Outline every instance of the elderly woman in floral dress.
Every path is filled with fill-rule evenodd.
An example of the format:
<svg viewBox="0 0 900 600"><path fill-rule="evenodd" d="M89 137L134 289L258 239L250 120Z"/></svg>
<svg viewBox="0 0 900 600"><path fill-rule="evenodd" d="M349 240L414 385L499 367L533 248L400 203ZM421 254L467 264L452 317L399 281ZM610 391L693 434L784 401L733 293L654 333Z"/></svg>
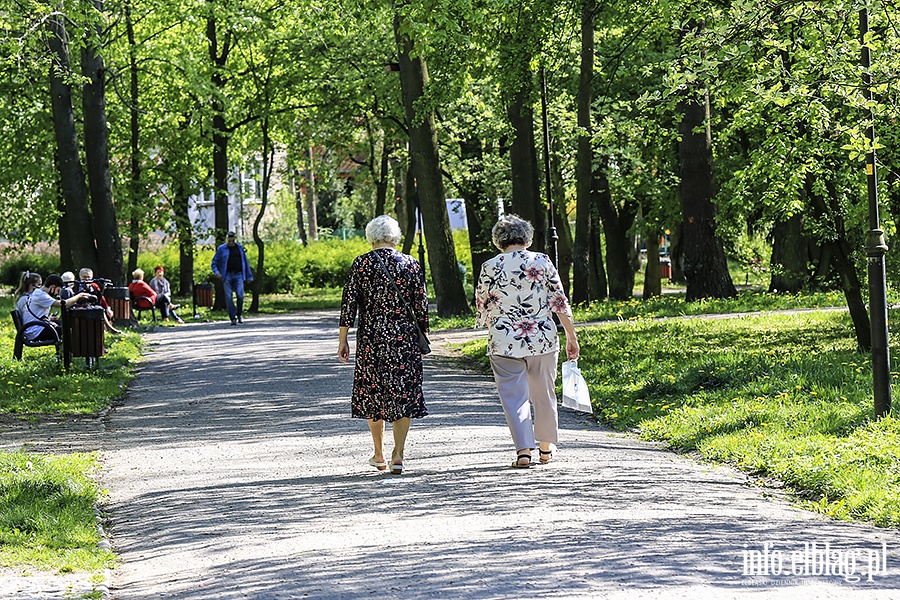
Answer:
<svg viewBox="0 0 900 600"><path fill-rule="evenodd" d="M405 443L412 419L428 415L422 390L423 366L416 325L424 331L428 330L427 300L423 270L415 259L395 249L402 236L398 223L388 215L380 215L366 225L366 237L373 249L354 260L343 290L339 328L338 358L346 364L350 356L348 333L358 316L356 339L356 359L351 405L351 417L366 419L373 439L374 454L367 463L381 471L390 468L391 473L400 474L404 471ZM391 422L394 445L389 463L385 461L383 446L385 422ZM417 322L413 321L407 306L411 308Z"/></svg>
<svg viewBox="0 0 900 600"><path fill-rule="evenodd" d="M539 440L540 463L551 462L558 438L558 418L555 388L559 350L558 331L552 316L555 312L564 330L566 338L566 354L571 361L579 356L579 347L570 308L555 267L547 255L528 251L533 237L533 228L529 222L513 215L503 215L492 229L493 242L502 253L483 264L476 288L475 297L480 324L489 326L488 352L503 409L518 454L512 466L522 468L531 467L531 453Z"/></svg>

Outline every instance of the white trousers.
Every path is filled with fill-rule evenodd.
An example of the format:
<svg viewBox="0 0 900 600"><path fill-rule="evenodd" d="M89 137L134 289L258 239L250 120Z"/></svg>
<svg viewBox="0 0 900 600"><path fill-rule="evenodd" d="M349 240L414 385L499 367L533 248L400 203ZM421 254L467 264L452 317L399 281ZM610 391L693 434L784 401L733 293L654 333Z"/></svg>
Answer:
<svg viewBox="0 0 900 600"><path fill-rule="evenodd" d="M555 387L557 371L558 352L520 358L491 355L490 360L500 399L515 446L516 450L536 448L535 440L554 444L558 442L558 417ZM531 414L532 406L534 411L534 422Z"/></svg>

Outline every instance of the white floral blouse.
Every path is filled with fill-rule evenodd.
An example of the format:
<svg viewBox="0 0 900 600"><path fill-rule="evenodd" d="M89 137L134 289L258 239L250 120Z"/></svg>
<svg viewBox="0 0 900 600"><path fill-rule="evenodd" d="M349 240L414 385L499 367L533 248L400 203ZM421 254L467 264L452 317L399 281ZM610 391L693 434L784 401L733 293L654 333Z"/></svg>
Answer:
<svg viewBox="0 0 900 600"><path fill-rule="evenodd" d="M560 349L556 324L551 313L561 313L571 316L571 310L556 269L546 254L518 250L497 255L483 264L475 293L476 306L479 314L477 326L489 326L489 333L487 353L519 358L556 352Z"/></svg>

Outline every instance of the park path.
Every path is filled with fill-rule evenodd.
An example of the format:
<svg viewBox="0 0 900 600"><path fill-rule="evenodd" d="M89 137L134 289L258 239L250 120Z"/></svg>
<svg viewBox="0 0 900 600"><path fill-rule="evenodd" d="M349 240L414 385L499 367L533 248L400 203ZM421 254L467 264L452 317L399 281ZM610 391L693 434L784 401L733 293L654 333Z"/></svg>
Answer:
<svg viewBox="0 0 900 600"><path fill-rule="evenodd" d="M716 598L900 598L900 532L831 521L798 509L731 469L703 464L632 437L604 429L585 416L562 409L560 452L555 463L526 470L508 468L514 454L490 376L465 369L440 349L444 340L472 333L434 334L437 352L426 359L426 396L431 416L414 422L407 446L407 472L400 477L378 472L365 464L372 451L365 423L347 417L353 367L337 362L336 312L325 311L251 318L236 328L224 323L195 324L147 334L149 350L125 401L108 415L103 447L103 484L108 487L107 530L122 563L111 576L111 597L123 600L159 599L418 598ZM744 575L744 554L767 551L772 566L780 550L787 570L792 556L821 570L821 561L801 554L812 543L818 551L828 544L833 560L855 558L854 571L865 572L869 555L887 568L858 581L839 575Z"/></svg>

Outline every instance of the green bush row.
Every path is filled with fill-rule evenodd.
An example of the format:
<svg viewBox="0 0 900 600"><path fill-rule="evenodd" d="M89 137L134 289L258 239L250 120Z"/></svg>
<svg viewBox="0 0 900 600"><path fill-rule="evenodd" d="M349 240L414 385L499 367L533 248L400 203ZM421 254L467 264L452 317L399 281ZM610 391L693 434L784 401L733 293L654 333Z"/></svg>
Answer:
<svg viewBox="0 0 900 600"><path fill-rule="evenodd" d="M356 256L370 249L365 239L353 238L346 240L331 239L313 242L306 246L294 241L284 241L265 244L265 272L261 278L257 272L258 248L252 244L244 244L252 270L262 293L268 294L277 293L289 294L311 287L342 287L351 265ZM167 277L176 287L179 280L179 257L177 244L170 244L155 252L145 251L139 255L138 266L150 275L158 264L165 268ZM215 250L211 245L194 249L194 280L199 281L212 281L211 263Z"/></svg>
<svg viewBox="0 0 900 600"><path fill-rule="evenodd" d="M306 246L294 241L269 242L265 247L265 274L260 278L256 272L258 249L252 242L244 244L250 263L260 287L259 292L267 294L291 294L310 288L342 288L353 259L371 248L363 238L333 239L315 241ZM13 288L17 285L22 271L31 270L45 276L51 273L60 273L60 260L55 252L27 251L0 257L0 282ZM154 251L144 250L138 256L138 266L149 280L157 266L163 266L170 282L176 289L181 276L178 243L169 243ZM194 281L212 281L211 261L215 251L214 245L196 246L194 253ZM468 240L465 230L452 232L458 260L466 267L466 284L471 288L473 277ZM418 248L414 246L411 253L418 258Z"/></svg>
<svg viewBox="0 0 900 600"><path fill-rule="evenodd" d="M14 289L18 286L22 272L28 271L35 272L45 277L49 274L61 272L60 256L56 252L42 251L18 252L10 248L5 251L0 259L0 282Z"/></svg>

